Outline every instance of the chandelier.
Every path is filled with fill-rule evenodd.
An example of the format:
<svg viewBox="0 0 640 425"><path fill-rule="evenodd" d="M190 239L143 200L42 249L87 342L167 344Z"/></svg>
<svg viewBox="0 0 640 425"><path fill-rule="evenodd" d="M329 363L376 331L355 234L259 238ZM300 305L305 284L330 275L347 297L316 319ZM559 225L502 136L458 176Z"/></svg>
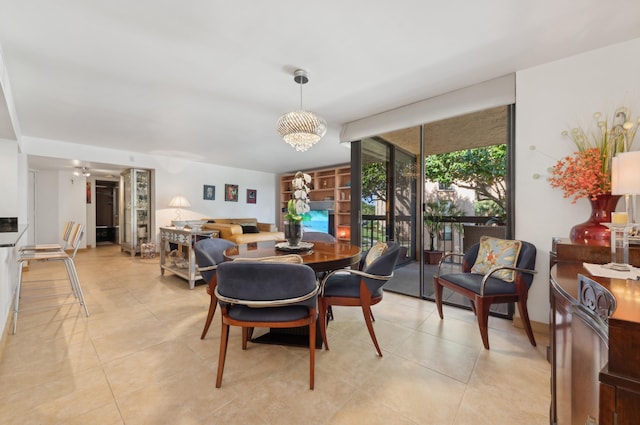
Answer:
<svg viewBox="0 0 640 425"><path fill-rule="evenodd" d="M302 85L308 82L308 74L305 70L299 69L294 72L294 81L300 85L300 110L283 114L278 120L277 127L279 133L284 140L298 151L302 152L307 150L321 139L326 132L326 121L320 117L311 112L303 110L302 105Z"/></svg>
<svg viewBox="0 0 640 425"><path fill-rule="evenodd" d="M91 174L88 168L83 166L84 167L76 167L73 173L76 176L80 176L89 177Z"/></svg>

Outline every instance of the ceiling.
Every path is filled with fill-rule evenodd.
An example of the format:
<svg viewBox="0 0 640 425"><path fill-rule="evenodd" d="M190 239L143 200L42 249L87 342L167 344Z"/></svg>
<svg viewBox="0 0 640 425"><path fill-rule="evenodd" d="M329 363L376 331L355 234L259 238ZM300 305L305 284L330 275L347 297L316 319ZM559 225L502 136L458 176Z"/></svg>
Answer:
<svg viewBox="0 0 640 425"><path fill-rule="evenodd" d="M640 0L475 1L400 0L395 2L375 0L276 1L130 0L97 1L0 0L0 39L21 135L151 154L163 154L234 167L278 173L348 162L350 152L338 143L342 124L516 71L640 36ZM274 129L279 116L299 107L300 91L292 76L296 68L308 69L311 81L303 87L303 106L327 119L328 134L307 152L297 152L282 141Z"/></svg>

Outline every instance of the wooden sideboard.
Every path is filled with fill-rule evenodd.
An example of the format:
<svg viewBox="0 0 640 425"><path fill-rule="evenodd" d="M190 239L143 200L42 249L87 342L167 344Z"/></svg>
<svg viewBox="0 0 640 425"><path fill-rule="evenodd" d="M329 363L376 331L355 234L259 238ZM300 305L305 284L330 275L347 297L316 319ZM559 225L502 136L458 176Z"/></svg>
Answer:
<svg viewBox="0 0 640 425"><path fill-rule="evenodd" d="M550 285L550 330L551 396L550 423L556 425L581 425L595 423L602 425L624 425L640 423L640 280L611 279L591 276L583 266L582 262L605 263L610 261L610 248L577 245L565 240L555 239L551 254ZM630 263L640 267L640 247L634 246L630 251Z"/></svg>

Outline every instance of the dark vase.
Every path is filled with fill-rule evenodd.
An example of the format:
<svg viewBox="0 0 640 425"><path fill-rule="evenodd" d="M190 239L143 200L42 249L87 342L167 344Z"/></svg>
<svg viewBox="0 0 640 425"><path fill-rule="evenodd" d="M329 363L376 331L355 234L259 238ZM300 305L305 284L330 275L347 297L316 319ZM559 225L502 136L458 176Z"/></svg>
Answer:
<svg viewBox="0 0 640 425"><path fill-rule="evenodd" d="M303 234L302 223L300 222L296 222L284 221L284 228L285 238L288 242L290 246L294 247L298 246L302 238Z"/></svg>
<svg viewBox="0 0 640 425"><path fill-rule="evenodd" d="M583 244L601 246L610 246L610 229L601 223L611 222L611 213L616 210L616 206L621 196L619 195L603 194L594 199L589 199L591 204L591 214L588 220L583 223L573 226L570 233L571 242Z"/></svg>

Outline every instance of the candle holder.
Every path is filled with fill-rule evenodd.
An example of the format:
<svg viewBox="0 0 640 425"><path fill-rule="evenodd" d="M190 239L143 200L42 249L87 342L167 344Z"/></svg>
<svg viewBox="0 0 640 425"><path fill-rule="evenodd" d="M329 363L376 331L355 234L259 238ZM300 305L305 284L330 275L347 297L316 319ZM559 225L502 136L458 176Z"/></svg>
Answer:
<svg viewBox="0 0 640 425"><path fill-rule="evenodd" d="M611 241L611 263L604 266L617 271L630 271L629 258L629 237L630 231L634 228L634 224L624 223L601 223L610 229Z"/></svg>

